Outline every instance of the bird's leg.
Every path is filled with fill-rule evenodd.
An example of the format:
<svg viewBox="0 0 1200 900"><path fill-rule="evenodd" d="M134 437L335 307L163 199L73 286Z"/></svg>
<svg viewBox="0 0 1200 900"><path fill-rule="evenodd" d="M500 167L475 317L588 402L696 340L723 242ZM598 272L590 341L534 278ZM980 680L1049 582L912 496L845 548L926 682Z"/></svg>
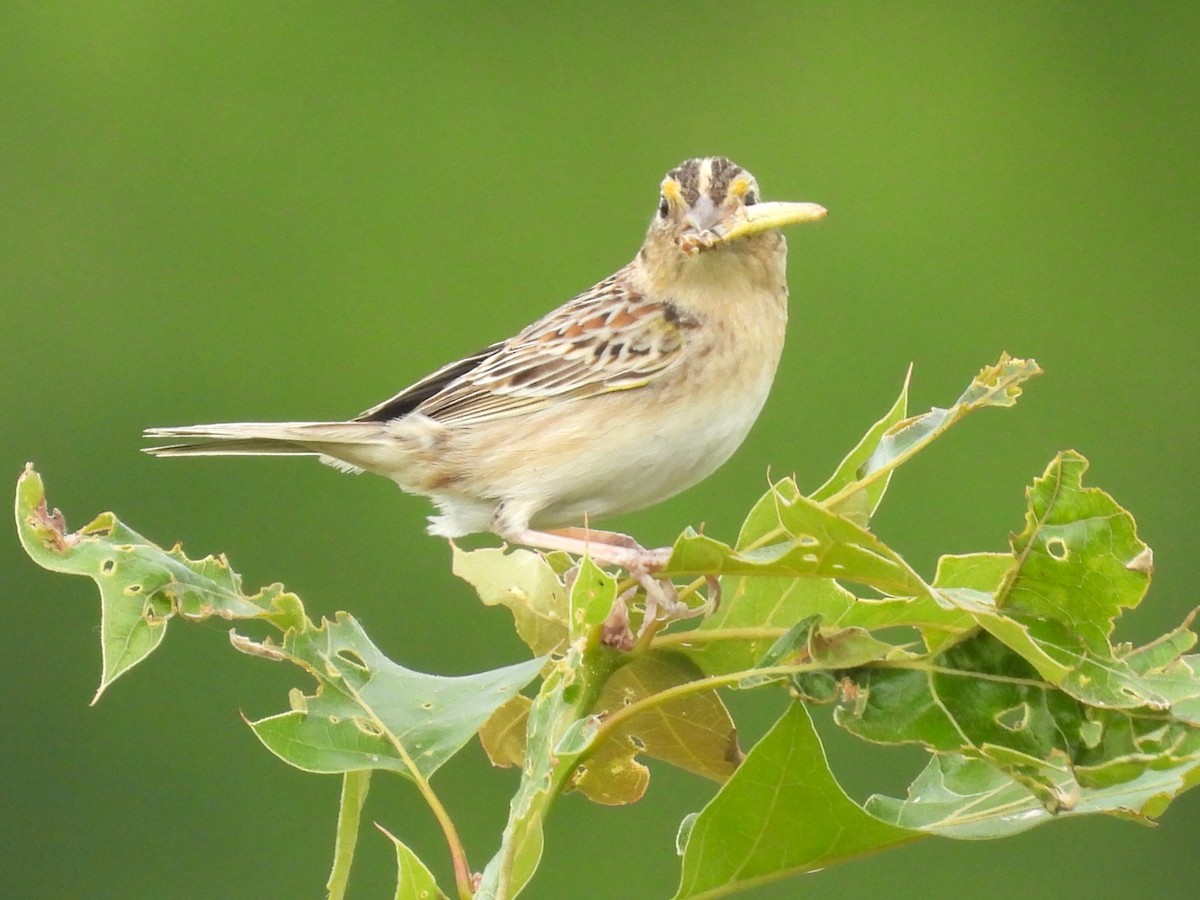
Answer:
<svg viewBox="0 0 1200 900"><path fill-rule="evenodd" d="M671 548L646 549L629 536L618 533L581 528L570 528L557 531L540 531L528 528L501 531L501 536L510 542L546 550L561 550L580 556L586 555L596 563L620 566L635 575L639 573L651 573L665 566L671 554Z"/></svg>
<svg viewBox="0 0 1200 900"><path fill-rule="evenodd" d="M666 618L683 618L693 614L690 608L677 602L675 585L668 579L659 577L654 574L666 565L672 552L670 547L647 549L625 534L585 528L570 528L553 531L540 531L528 528L502 530L500 535L510 542L548 550L560 550L581 556L586 555L594 562L622 567L632 575L645 592L646 606L640 633L661 615Z"/></svg>
<svg viewBox="0 0 1200 900"><path fill-rule="evenodd" d="M676 601L677 593L674 584L668 579L653 574L667 564L672 551L670 547L647 549L630 537L620 533L573 527L549 532L527 532L540 539L549 538L559 544L552 549L569 549L565 544L570 543L582 548L569 552L586 553L594 562L622 566L636 579L646 594L646 605L639 636L649 623L655 621L661 612L668 619L689 617L691 609Z"/></svg>

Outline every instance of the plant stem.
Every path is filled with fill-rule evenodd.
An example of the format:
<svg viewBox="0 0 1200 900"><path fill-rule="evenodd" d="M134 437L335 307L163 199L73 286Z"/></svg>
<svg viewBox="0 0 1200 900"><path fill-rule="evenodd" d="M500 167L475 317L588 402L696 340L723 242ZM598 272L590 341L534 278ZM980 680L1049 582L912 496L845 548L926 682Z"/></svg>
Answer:
<svg viewBox="0 0 1200 900"><path fill-rule="evenodd" d="M437 820L447 842L452 861L457 891L462 900L470 900L474 893L471 873L465 850L455 826L446 809L400 739L390 731L374 712L372 708L353 687L347 683L342 686L361 708L370 714L371 719L394 748L407 769L410 777Z"/></svg>
<svg viewBox="0 0 1200 900"><path fill-rule="evenodd" d="M788 630L781 627L752 627L722 628L714 629L695 629L656 635L653 642L654 648L659 648L678 645L691 646L723 641L776 640Z"/></svg>
<svg viewBox="0 0 1200 900"><path fill-rule="evenodd" d="M362 810L368 794L371 775L371 770L347 771L343 776L343 781L339 804L333 865L327 883L327 900L343 900L347 886L356 846Z"/></svg>

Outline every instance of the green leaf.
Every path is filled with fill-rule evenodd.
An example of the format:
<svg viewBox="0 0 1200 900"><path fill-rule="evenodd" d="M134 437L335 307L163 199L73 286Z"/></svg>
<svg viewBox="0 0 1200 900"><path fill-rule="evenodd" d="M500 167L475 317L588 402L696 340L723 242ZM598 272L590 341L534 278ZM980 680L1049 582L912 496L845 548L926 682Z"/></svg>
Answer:
<svg viewBox="0 0 1200 900"><path fill-rule="evenodd" d="M987 763L955 755L935 756L911 786L905 801L876 795L869 799L865 807L874 815L897 826L960 839L999 838L1022 832L1058 817L1102 813L1115 814L1148 822L1161 814L1170 800L1195 784L1200 776L1200 760L1194 753L1157 768L1148 767L1130 779L1097 788L1081 787L1073 808L1051 813L1033 792ZM1064 764L1056 785L1067 793L1075 787L1074 778Z"/></svg>
<svg viewBox="0 0 1200 900"><path fill-rule="evenodd" d="M844 675L855 686L835 715L836 722L860 737L880 743L920 743L939 753L951 753L986 761L1034 795L1053 812L1076 808L1082 789L1137 779L1147 770L1171 768L1200 745L1200 732L1193 723L1147 707L1102 709L1090 706L1041 679L1030 663L985 631L954 645L930 660L889 667L867 667ZM1193 693L1200 685L1191 668L1177 661L1166 665L1190 676Z"/></svg>
<svg viewBox="0 0 1200 900"><path fill-rule="evenodd" d="M510 811L499 849L483 870L474 900L495 900L516 896L532 877L540 861L544 844L544 819L552 802L567 786L577 758L587 747L586 741L571 750L563 747L565 739L596 720L588 714L602 686L616 666L616 657L604 648L593 648L585 653L586 641L577 641L567 647L565 654L550 665L539 690L528 711L525 760L521 770L521 782L510 804Z"/></svg>
<svg viewBox="0 0 1200 900"><path fill-rule="evenodd" d="M874 486L887 481L893 471L971 412L988 407L1008 407L1014 405L1022 390L1024 382L1042 371L1033 360L1014 359L1004 352L996 364L984 367L961 395L955 404L948 409L933 408L930 412L895 423L878 439L875 449L858 470L855 480L830 493L822 486L820 498L828 509L841 509L857 492L876 490L882 496L882 489Z"/></svg>
<svg viewBox="0 0 1200 900"><path fill-rule="evenodd" d="M834 578L868 585L885 594L904 596L933 596L929 587L901 557L869 531L805 497L796 495L789 489L774 485L769 493L774 501L775 525L755 544L736 550L712 538L688 530L676 540L671 558L663 574L670 576L705 574Z"/></svg>
<svg viewBox="0 0 1200 900"><path fill-rule="evenodd" d="M1027 492L1028 506L1024 531L1012 538L1012 550L1016 563L998 593L997 604L1010 612L1062 623L1078 634L1087 649L1105 656L1109 655L1109 636L1120 609L1138 606L1148 588L1152 569L1152 553L1137 537L1134 518L1101 489L1082 487L1082 477L1089 464L1081 455L1072 451L1059 454Z"/></svg>
<svg viewBox="0 0 1200 900"><path fill-rule="evenodd" d="M713 897L831 865L837 862L915 840L920 835L873 818L846 796L829 770L822 748L803 704L793 703L699 815L684 823L691 828L679 838L684 845L681 881L676 898Z"/></svg>
<svg viewBox="0 0 1200 900"><path fill-rule="evenodd" d="M551 564L551 558L525 549L508 550L489 548L465 551L453 546L453 573L474 587L485 605L504 605L512 613L518 634L537 656L561 650L568 638L568 607L567 592L559 573Z"/></svg>
<svg viewBox="0 0 1200 900"><path fill-rule="evenodd" d="M299 599L276 583L249 597L242 590L240 576L232 572L223 556L189 560L178 545L167 552L120 522L112 513L103 513L77 532L69 534L62 512L48 510L42 481L30 463L18 481L16 505L17 530L23 546L34 561L48 570L91 577L101 592L101 625L102 677L93 704L114 681L146 657L161 643L169 620L178 615L194 621L216 616L228 619L263 619L283 629L306 622Z"/></svg>
<svg viewBox="0 0 1200 900"><path fill-rule="evenodd" d="M906 374L900 394L890 410L872 426L859 442L842 461L833 474L823 485L810 495L813 500L820 502L834 496L870 473L866 466L874 457L881 441L887 432L907 415L908 393L912 372L911 365ZM847 491L830 509L865 527L881 502L890 480L890 469L883 478L874 480L857 491Z"/></svg>
<svg viewBox="0 0 1200 900"><path fill-rule="evenodd" d="M930 597L873 599L857 597L831 579L746 576L723 579L723 599L719 609L702 621L682 648L706 673L717 675L756 667L772 643L797 622L815 614L829 628L862 628L874 631L909 627L919 629L927 644L940 643L963 634L976 626L975 619L964 610L942 606Z"/></svg>
<svg viewBox="0 0 1200 900"><path fill-rule="evenodd" d="M284 657L306 669L318 682L316 693L306 696L293 691L291 711L248 723L266 747L292 766L308 771L326 773L385 768L411 778L414 770L426 779L465 744L495 711L535 677L546 660L539 658L471 676L446 677L414 672L391 661L371 642L354 618L342 612L336 619L306 633L288 633L280 650Z"/></svg>
<svg viewBox="0 0 1200 900"><path fill-rule="evenodd" d="M1015 563L1011 554L989 553L976 553L958 556L943 556L939 560L933 584L940 592L979 624L1031 663L1042 677L1055 684L1060 683L1070 672L1070 666L1050 655L1031 633L1027 625L1008 616L996 606L995 595ZM928 647L933 653L944 646L944 642L933 641Z"/></svg>
<svg viewBox="0 0 1200 900"><path fill-rule="evenodd" d="M432 874L413 851L381 825L376 822L376 827L393 843L396 852L398 874L395 900L448 900L447 896L440 890Z"/></svg>
<svg viewBox="0 0 1200 900"><path fill-rule="evenodd" d="M569 605L572 629L572 637L577 637L585 632L588 626L597 625L605 621L616 598L617 579L597 566L585 555L580 561L576 572L572 580L569 593Z"/></svg>

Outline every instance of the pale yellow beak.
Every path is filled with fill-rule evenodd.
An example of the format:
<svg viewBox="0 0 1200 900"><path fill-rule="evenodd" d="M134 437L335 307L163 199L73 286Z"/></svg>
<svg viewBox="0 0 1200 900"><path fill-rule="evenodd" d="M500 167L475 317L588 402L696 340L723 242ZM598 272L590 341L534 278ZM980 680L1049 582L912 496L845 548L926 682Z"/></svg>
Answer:
<svg viewBox="0 0 1200 900"><path fill-rule="evenodd" d="M711 229L716 238L713 244L726 243L750 235L795 224L816 221L826 216L827 210L818 204L801 202L764 202L749 206L741 206L724 222Z"/></svg>
<svg viewBox="0 0 1200 900"><path fill-rule="evenodd" d="M680 239L679 246L686 254L691 255L723 245L744 237L794 224L816 221L828 214L825 208L815 203L779 202L764 202L749 206L740 206L725 220L702 232L687 234Z"/></svg>

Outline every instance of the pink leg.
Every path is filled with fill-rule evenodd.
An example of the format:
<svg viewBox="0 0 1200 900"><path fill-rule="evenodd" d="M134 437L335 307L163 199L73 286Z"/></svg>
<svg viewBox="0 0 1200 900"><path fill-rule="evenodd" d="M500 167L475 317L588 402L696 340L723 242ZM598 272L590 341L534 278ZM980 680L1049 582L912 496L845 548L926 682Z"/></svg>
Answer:
<svg viewBox="0 0 1200 900"><path fill-rule="evenodd" d="M635 575L652 573L665 566L671 554L671 548L646 549L629 537L618 533L576 528L547 532L526 528L501 535L513 543L549 550L560 550L581 556L585 554L596 563L620 566Z"/></svg>

